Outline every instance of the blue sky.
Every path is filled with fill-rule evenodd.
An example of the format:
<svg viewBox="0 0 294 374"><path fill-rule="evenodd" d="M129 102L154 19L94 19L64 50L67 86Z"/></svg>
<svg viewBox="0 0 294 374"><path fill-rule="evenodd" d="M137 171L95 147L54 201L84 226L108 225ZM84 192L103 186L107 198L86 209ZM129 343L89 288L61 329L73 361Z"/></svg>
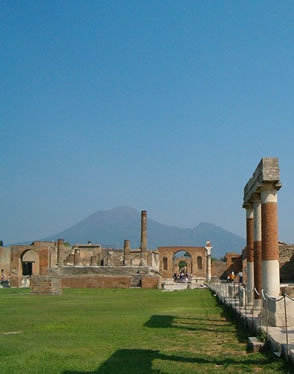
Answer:
<svg viewBox="0 0 294 374"><path fill-rule="evenodd" d="M95 211L125 205L148 210L148 215L160 222L185 227L193 227L202 222L212 222L245 237L245 212L242 208L243 188L262 157L279 157L283 187L279 193L279 223L280 239L293 242L294 181L293 164L294 126L293 86L294 78L294 1L282 1L138 1L18 1L2 0L0 6L0 90L1 180L0 239L9 242L38 239L61 231Z"/></svg>

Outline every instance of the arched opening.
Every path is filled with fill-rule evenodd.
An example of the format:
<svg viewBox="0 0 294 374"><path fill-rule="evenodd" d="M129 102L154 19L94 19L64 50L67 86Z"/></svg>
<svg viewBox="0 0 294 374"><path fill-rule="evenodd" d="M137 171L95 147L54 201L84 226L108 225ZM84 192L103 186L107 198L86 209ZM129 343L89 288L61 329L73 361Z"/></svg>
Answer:
<svg viewBox="0 0 294 374"><path fill-rule="evenodd" d="M203 267L202 262L202 258L203 257L199 256L197 258L197 267L198 269L202 269L202 265Z"/></svg>
<svg viewBox="0 0 294 374"><path fill-rule="evenodd" d="M29 277L34 274L35 275L39 275L40 271L39 258L39 256L37 252L33 250L26 250L26 251L22 253L21 257L22 271L22 275L25 276L29 276Z"/></svg>
<svg viewBox="0 0 294 374"><path fill-rule="evenodd" d="M168 270L168 261L167 257L163 257L163 270L166 271Z"/></svg>
<svg viewBox="0 0 294 374"><path fill-rule="evenodd" d="M183 250L181 250L173 254L173 275L174 281L180 282L184 282L189 280L191 276L192 270L192 258L191 254L187 251Z"/></svg>

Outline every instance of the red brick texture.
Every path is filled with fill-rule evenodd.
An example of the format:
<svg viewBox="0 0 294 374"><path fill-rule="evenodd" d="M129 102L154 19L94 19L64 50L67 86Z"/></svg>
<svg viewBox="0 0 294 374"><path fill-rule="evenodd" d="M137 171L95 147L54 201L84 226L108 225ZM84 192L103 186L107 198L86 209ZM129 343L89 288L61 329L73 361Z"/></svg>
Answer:
<svg viewBox="0 0 294 374"><path fill-rule="evenodd" d="M61 283L61 279L57 277L43 276L37 276L37 275L31 277L31 281L30 286L32 295L58 295L62 294Z"/></svg>
<svg viewBox="0 0 294 374"><path fill-rule="evenodd" d="M278 234L277 206L278 203L272 202L262 204L262 248L263 246L262 253L262 260L279 260Z"/></svg>
<svg viewBox="0 0 294 374"><path fill-rule="evenodd" d="M142 279L142 288L153 289L160 289L161 287L161 277L155 276L143 276Z"/></svg>
<svg viewBox="0 0 294 374"><path fill-rule="evenodd" d="M61 287L64 288L131 288L131 276L112 276L108 277L104 276L73 276L69 277L61 277Z"/></svg>

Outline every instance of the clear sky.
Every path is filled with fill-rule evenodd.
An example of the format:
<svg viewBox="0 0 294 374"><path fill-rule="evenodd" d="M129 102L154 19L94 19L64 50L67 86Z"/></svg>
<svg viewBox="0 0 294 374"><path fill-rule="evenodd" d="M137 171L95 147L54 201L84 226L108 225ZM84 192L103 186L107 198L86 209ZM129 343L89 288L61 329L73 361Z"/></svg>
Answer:
<svg viewBox="0 0 294 374"><path fill-rule="evenodd" d="M283 187L279 193L279 227L281 240L294 242L294 93L294 1L177 0L55 1L0 0L0 127L1 145L0 156L1 182L0 237L5 243L42 238L67 228L95 211L125 205L148 210L149 216L163 223L192 228L201 222L211 222L245 237L245 212L242 208L243 188L262 157L279 157Z"/></svg>

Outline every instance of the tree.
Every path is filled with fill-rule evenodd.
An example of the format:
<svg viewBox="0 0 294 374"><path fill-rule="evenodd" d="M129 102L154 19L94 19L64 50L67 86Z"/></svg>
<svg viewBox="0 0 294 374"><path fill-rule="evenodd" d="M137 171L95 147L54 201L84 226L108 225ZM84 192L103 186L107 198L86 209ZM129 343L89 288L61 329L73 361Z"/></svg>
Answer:
<svg viewBox="0 0 294 374"><path fill-rule="evenodd" d="M0 240L0 247L3 247L3 240Z"/></svg>

